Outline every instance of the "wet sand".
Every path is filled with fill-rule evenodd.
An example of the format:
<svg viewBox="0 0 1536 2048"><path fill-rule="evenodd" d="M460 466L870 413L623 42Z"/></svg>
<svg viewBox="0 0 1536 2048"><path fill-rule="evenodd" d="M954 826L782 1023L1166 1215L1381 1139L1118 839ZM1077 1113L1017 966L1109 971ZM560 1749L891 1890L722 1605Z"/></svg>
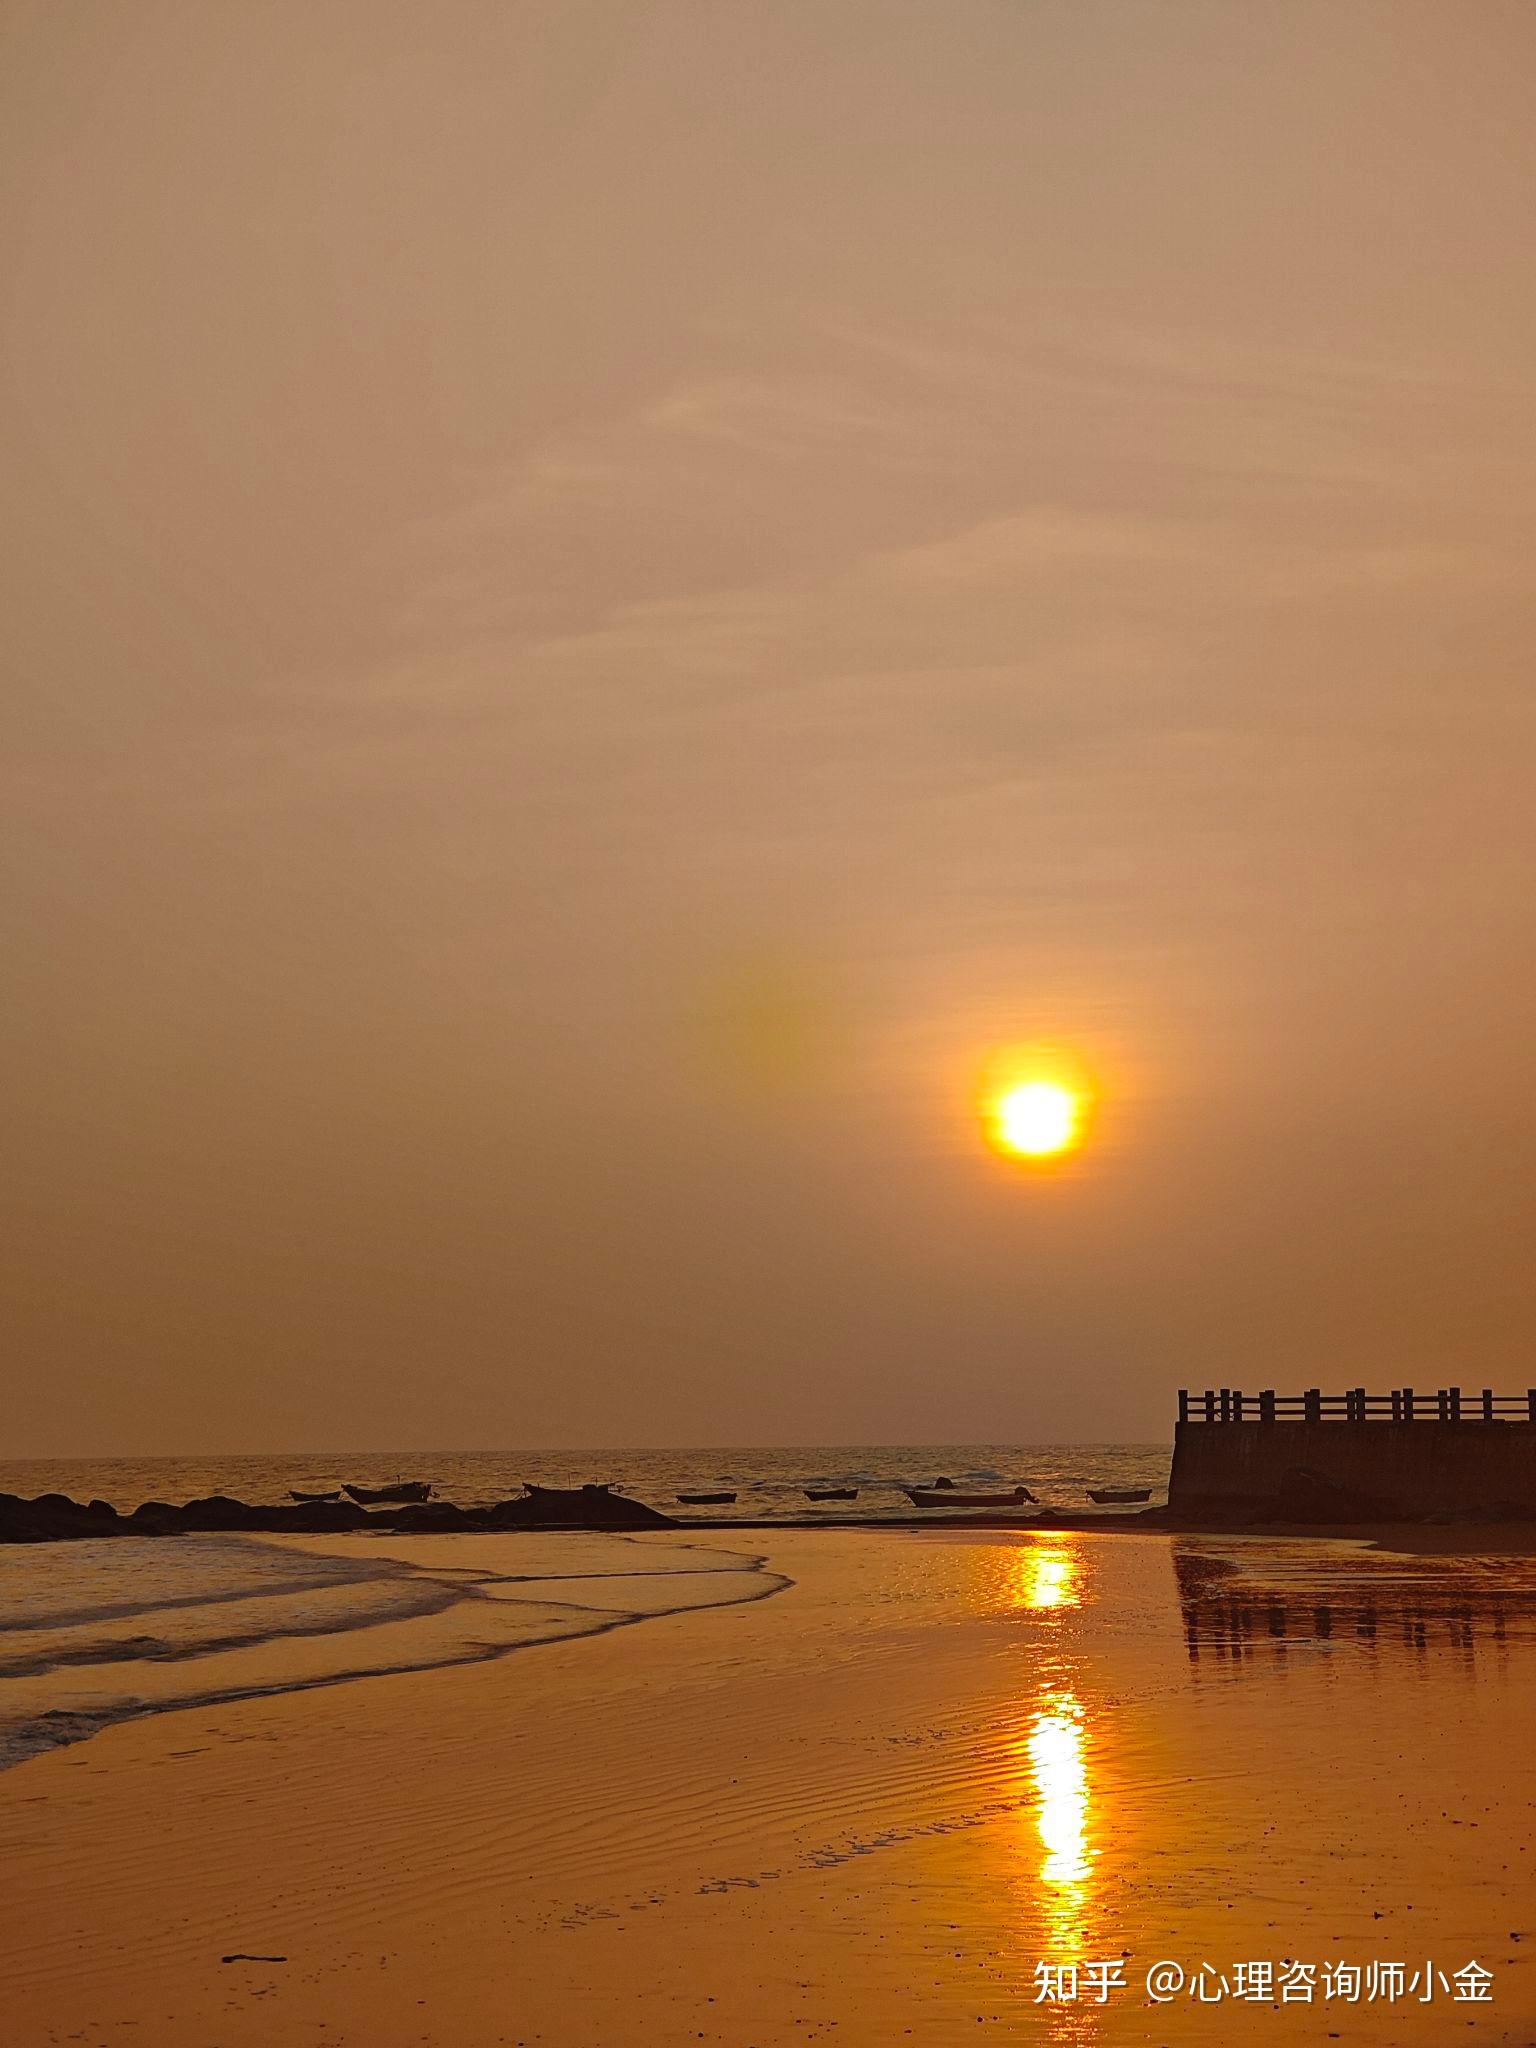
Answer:
<svg viewBox="0 0 1536 2048"><path fill-rule="evenodd" d="M313 2041L371 2048L802 2043L1345 2041L1394 2047L1535 2037L1536 1562L1521 1555L1388 1553L1356 1539L765 1530L738 1544L758 1594L470 1663L154 1715L0 1773L0 1967L8 2048L67 2041L206 2048ZM1146 2000L1146 1969L1293 1958L1319 1966L1313 2002ZM1492 2002L1322 2000L1322 1966L1344 1961L1457 1971L1474 1958L1492 1973ZM370 1539L408 1562L516 1573L530 1538ZM690 1541L671 1531L635 1538L634 1612L674 1607ZM1128 1978L1109 2003L1036 2004L1037 1969L1115 1960ZM593 1597L575 1569L547 1606Z"/></svg>

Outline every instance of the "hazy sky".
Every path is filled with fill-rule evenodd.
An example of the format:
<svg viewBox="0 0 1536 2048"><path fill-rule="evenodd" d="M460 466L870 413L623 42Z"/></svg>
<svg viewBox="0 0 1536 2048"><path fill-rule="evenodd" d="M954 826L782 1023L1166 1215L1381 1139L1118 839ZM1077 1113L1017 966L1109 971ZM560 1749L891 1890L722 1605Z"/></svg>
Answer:
<svg viewBox="0 0 1536 2048"><path fill-rule="evenodd" d="M1125 1438L1163 1434L1178 1385L1525 1384L1536 1378L1536 698L1535 694L1536 13L1526 0L354 0L5 0L0 6L0 276L3 280L3 1263L4 1453ZM1043 1037L1088 1060L1105 1093L1093 1141L1067 1174L1005 1167L977 1142L974 1077L998 1046Z"/></svg>

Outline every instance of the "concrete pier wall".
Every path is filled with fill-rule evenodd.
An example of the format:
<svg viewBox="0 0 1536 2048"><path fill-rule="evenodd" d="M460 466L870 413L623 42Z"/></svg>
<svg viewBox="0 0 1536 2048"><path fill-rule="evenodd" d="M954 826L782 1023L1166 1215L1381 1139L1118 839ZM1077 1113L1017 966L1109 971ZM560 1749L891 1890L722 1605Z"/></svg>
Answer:
<svg viewBox="0 0 1536 2048"><path fill-rule="evenodd" d="M1536 1517L1536 1425L1524 1422L1246 1422L1188 1423L1177 1426L1169 1495L1170 1508L1196 1516L1260 1520L1418 1519L1426 1515L1505 1510Z"/></svg>

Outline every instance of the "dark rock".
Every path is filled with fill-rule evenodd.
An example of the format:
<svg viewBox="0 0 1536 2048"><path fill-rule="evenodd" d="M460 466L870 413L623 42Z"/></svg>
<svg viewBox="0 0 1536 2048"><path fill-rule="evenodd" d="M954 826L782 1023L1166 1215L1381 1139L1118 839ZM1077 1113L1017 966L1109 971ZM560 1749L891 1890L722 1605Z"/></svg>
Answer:
<svg viewBox="0 0 1536 2048"><path fill-rule="evenodd" d="M387 1517L369 1516L370 1521L387 1519L390 1528L405 1532L458 1531L466 1526L466 1512L449 1502L439 1502L408 1504L388 1511Z"/></svg>
<svg viewBox="0 0 1536 2048"><path fill-rule="evenodd" d="M109 1536L119 1532L124 1526L108 1504L95 1502L86 1507L61 1494L45 1494L33 1500L0 1493L0 1542L43 1542Z"/></svg>
<svg viewBox="0 0 1536 2048"><path fill-rule="evenodd" d="M484 1509L465 1510L446 1502L404 1505L369 1511L349 1501L256 1506L219 1494L176 1505L160 1501L143 1502L125 1517L101 1500L82 1505L59 1493L31 1499L0 1493L0 1542L46 1542L115 1535L166 1536L181 1532L283 1532L313 1534L362 1530L421 1532L523 1528L626 1529L677 1525L661 1512L597 1485L578 1489L543 1490Z"/></svg>
<svg viewBox="0 0 1536 2048"><path fill-rule="evenodd" d="M366 1527L371 1519L364 1509L348 1501L328 1503L306 1503L281 1506L268 1511L271 1518L265 1526L277 1530L287 1530L297 1533L311 1533L342 1532Z"/></svg>
<svg viewBox="0 0 1536 2048"><path fill-rule="evenodd" d="M364 1510L349 1502L250 1505L226 1496L212 1496L188 1502L183 1508L171 1511L171 1527L197 1532L314 1533L351 1530L368 1526L370 1518Z"/></svg>
<svg viewBox="0 0 1536 2048"><path fill-rule="evenodd" d="M217 1495L195 1499L180 1507L162 1502L142 1503L120 1526L129 1534L260 1532L322 1533L367 1527L369 1518L363 1510L349 1502L253 1505L225 1496Z"/></svg>
<svg viewBox="0 0 1536 2048"><path fill-rule="evenodd" d="M647 1505L603 1486L591 1485L577 1489L536 1489L523 1496L498 1502L487 1511L488 1523L494 1528L573 1528L607 1530L680 1526L674 1519Z"/></svg>
<svg viewBox="0 0 1536 2048"><path fill-rule="evenodd" d="M216 1495L189 1500L177 1513L177 1522L183 1529L200 1532L255 1530L267 1525L272 1515L282 1511L271 1508L254 1507L228 1496Z"/></svg>

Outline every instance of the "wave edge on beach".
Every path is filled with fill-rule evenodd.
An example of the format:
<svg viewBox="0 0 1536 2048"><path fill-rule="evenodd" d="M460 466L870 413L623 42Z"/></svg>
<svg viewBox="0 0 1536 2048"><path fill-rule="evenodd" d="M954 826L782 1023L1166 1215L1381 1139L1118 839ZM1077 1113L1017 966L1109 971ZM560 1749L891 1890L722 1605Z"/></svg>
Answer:
<svg viewBox="0 0 1536 2048"><path fill-rule="evenodd" d="M648 1548L644 1562L618 1549L623 1537L560 1538L521 1539L518 1564L544 1560L547 1569L500 1571L447 1555L456 1538L399 1538L388 1557L356 1559L303 1540L211 1536L173 1547L142 1538L60 1546L51 1568L53 1607L35 1614L8 1607L0 1573L0 1628L10 1637L0 1667L0 1771L145 1716L501 1659L517 1651L587 1637L692 1610L767 1598L791 1583L758 1556L693 1545ZM237 1602L249 1602L254 1626L240 1632L208 1625ZM138 1600L103 1599L101 1576L120 1588L138 1569L145 1583ZM135 1634L91 1634L106 1619L133 1621ZM727 1581L715 1598L698 1598L700 1579ZM594 1540L616 1569L590 1569ZM687 1582L688 1598L667 1598L673 1579ZM610 1585L624 1593L609 1603L599 1597ZM643 1580L653 1597L636 1600ZM186 1583L201 1573L201 1591ZM182 1560L167 1566L168 1548Z"/></svg>

